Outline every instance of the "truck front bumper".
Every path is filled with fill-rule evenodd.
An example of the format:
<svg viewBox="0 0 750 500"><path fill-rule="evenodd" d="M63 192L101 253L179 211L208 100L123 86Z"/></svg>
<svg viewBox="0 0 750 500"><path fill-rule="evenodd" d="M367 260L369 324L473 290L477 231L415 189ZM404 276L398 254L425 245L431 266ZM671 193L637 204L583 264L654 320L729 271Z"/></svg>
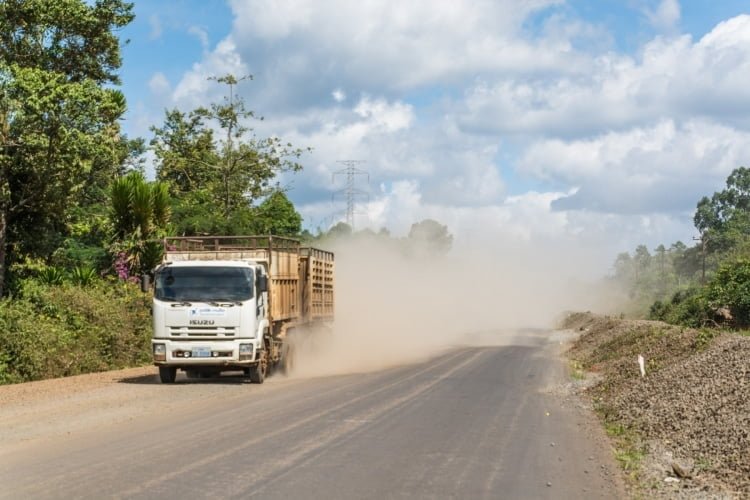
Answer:
<svg viewBox="0 0 750 500"><path fill-rule="evenodd" d="M184 368L217 366L230 368L235 367L239 369L246 368L256 363L257 350L252 340L237 339L229 341L176 341L168 339L152 339L152 349L154 364L158 366L172 366L180 368Z"/></svg>

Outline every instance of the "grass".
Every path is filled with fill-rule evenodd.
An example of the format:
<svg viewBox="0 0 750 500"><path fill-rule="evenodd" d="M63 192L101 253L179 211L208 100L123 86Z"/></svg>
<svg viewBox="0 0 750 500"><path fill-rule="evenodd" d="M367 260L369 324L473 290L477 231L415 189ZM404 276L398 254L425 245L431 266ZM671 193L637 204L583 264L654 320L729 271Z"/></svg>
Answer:
<svg viewBox="0 0 750 500"><path fill-rule="evenodd" d="M605 431L610 438L613 444L613 454L618 463L627 476L633 483L637 484L639 477L640 466L645 454L645 450L640 435L635 430L631 429L619 422L608 417L601 407L596 410L604 424Z"/></svg>
<svg viewBox="0 0 750 500"><path fill-rule="evenodd" d="M721 333L721 331L716 329L701 328L698 332L695 341L695 349L698 351L704 350L711 342L713 339Z"/></svg>
<svg viewBox="0 0 750 500"><path fill-rule="evenodd" d="M570 376L575 380L584 380L586 376L582 364L575 360L570 361Z"/></svg>
<svg viewBox="0 0 750 500"><path fill-rule="evenodd" d="M695 469L699 471L703 471L712 470L714 466L710 459L706 457L702 456L697 456L695 459Z"/></svg>

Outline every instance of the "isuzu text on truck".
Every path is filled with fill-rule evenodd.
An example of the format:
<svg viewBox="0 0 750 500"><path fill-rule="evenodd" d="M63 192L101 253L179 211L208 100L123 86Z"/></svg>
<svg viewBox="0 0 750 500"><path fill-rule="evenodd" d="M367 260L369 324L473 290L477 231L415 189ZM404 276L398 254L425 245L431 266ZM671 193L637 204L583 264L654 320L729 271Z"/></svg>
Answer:
<svg viewBox="0 0 750 500"><path fill-rule="evenodd" d="M334 258L331 252L301 246L297 240L278 237L245 236L241 237L173 237L165 239L164 262L155 269L153 276L153 333L152 346L154 362L158 367L161 383L174 383L178 369L184 370L189 378L214 375L224 371L243 371L253 382L262 383L272 368L288 369L292 360L292 338L304 334L331 323L334 311ZM143 277L144 290L150 288L150 279Z"/></svg>

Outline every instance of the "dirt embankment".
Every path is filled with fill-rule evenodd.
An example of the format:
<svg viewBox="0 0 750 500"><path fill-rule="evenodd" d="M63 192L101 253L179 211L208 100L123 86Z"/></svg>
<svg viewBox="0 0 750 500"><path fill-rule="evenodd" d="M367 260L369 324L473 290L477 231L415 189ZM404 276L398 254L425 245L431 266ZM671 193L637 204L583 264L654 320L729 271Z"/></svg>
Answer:
<svg viewBox="0 0 750 500"><path fill-rule="evenodd" d="M622 448L618 451L624 463L630 465L637 496L701 498L750 498L750 337L710 330L697 330L650 321L634 321L600 317L585 312L567 316L563 326L582 332L568 354L586 371L595 374L596 383L587 390L610 433L616 436ZM638 361L639 355L643 357L645 372L643 377Z"/></svg>

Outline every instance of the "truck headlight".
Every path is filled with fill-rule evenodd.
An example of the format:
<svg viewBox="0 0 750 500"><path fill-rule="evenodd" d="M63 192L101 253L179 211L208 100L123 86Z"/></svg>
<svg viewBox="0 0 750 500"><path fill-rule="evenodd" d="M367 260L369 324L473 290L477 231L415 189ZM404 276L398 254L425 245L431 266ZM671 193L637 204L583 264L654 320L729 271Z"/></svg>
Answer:
<svg viewBox="0 0 750 500"><path fill-rule="evenodd" d="M239 345L239 360L242 361L253 360L253 344L248 343L244 343Z"/></svg>
<svg viewBox="0 0 750 500"><path fill-rule="evenodd" d="M166 361L166 348L165 344L158 343L153 345L153 353L154 361Z"/></svg>

